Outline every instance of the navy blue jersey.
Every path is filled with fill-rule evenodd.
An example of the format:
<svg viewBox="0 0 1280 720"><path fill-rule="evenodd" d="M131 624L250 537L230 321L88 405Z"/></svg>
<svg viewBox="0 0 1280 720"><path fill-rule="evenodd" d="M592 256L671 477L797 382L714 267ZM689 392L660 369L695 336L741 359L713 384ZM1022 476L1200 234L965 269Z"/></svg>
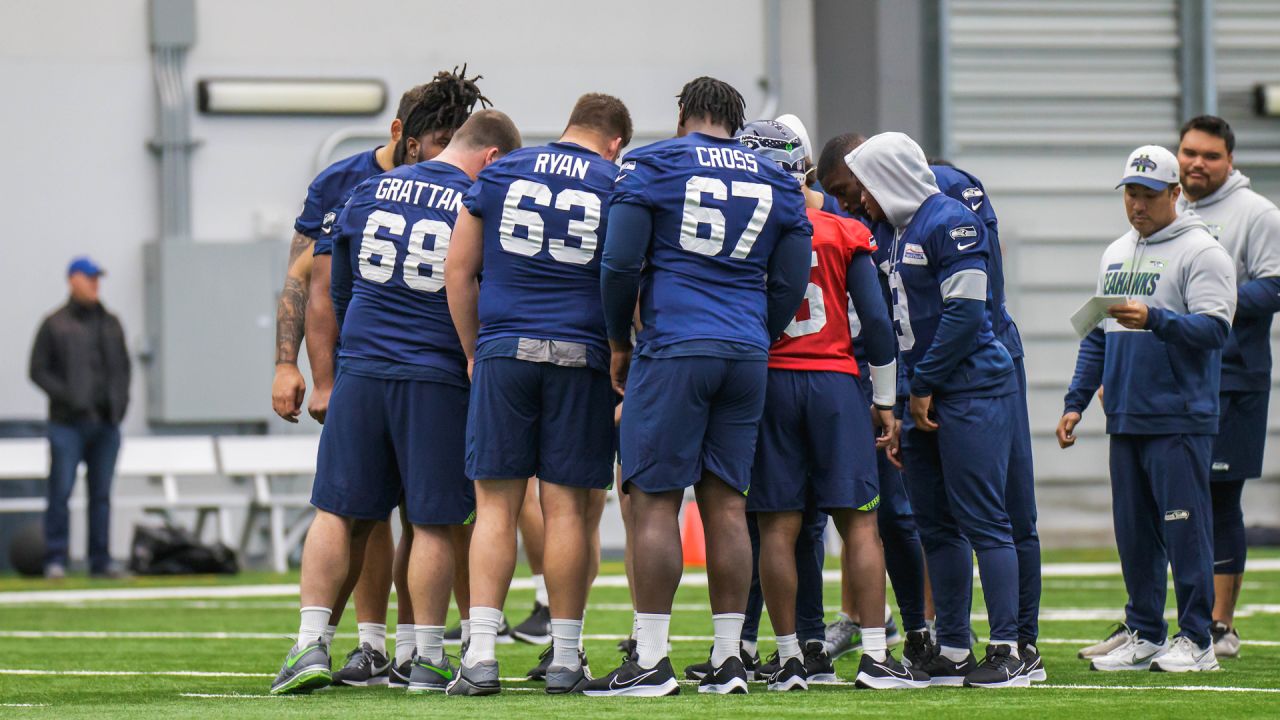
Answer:
<svg viewBox="0 0 1280 720"><path fill-rule="evenodd" d="M607 371L608 348L600 290L600 255L617 166L592 151L572 143L555 142L545 146L519 149L486 168L463 199L464 206L483 222L483 273L480 285L478 346L503 338L531 338L574 342L588 346L591 364Z"/></svg>
<svg viewBox="0 0 1280 720"><path fill-rule="evenodd" d="M614 203L632 203L649 209L653 219L652 237L641 279L640 300L642 328L638 336L638 353L657 353L674 344L695 341L731 342L767 351L771 343L767 327L766 272L770 256L781 239L791 232L813 233L805 212L804 199L796 180L773 163L742 147L737 141L693 133L684 137L664 140L627 154L615 184Z"/></svg>
<svg viewBox="0 0 1280 720"><path fill-rule="evenodd" d="M403 166L359 184L340 215L335 228L335 264L350 262L353 268L351 299L342 322L342 370L379 377L451 381L466 386L466 361L449 312L444 287L444 263L453 226L471 180L461 169L445 163L431 161Z"/></svg>
<svg viewBox="0 0 1280 720"><path fill-rule="evenodd" d="M1006 347L1014 359L1024 355L1019 332L1007 308L1004 283L1003 257L999 240L998 219L980 179L953 166L930 165L941 192L963 203L981 220L987 231L987 240L991 247L991 261L988 268L989 288L991 297L989 311L994 334Z"/></svg>
<svg viewBox="0 0 1280 720"><path fill-rule="evenodd" d="M315 240L314 254L329 254L332 250L331 228L354 187L365 180L383 172L376 159L376 150L370 150L336 161L318 174L309 186L301 214L297 217L294 227L296 232Z"/></svg>
<svg viewBox="0 0 1280 720"><path fill-rule="evenodd" d="M910 377L932 344L943 312L945 286L951 277L964 270L987 271L993 249L988 241L984 226L968 207L941 193L929 196L921 205L907 226L893 236L889 258L889 281L893 304L894 327L898 335L903 362ZM970 344L963 359L936 390L950 396L1003 394L1013 387L1013 364L1009 353L995 338L989 317L984 314L980 329Z"/></svg>

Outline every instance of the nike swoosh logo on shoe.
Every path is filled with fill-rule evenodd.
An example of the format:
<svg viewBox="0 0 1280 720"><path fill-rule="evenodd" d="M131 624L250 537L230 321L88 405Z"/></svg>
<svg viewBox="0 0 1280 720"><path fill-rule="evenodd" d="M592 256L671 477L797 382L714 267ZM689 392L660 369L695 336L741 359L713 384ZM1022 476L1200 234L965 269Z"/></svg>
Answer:
<svg viewBox="0 0 1280 720"><path fill-rule="evenodd" d="M453 680L454 675L450 668L439 668L430 664L419 664L418 667L422 667L436 673L436 674L446 680Z"/></svg>
<svg viewBox="0 0 1280 720"><path fill-rule="evenodd" d="M383 673L388 671L391 666L391 662L389 662L381 666L374 664L372 666L372 675L379 675Z"/></svg>
<svg viewBox="0 0 1280 720"><path fill-rule="evenodd" d="M621 689L633 686L658 672L658 668L655 668L624 682L619 682L615 675L610 681L610 689Z"/></svg>
<svg viewBox="0 0 1280 720"><path fill-rule="evenodd" d="M901 673L898 672L887 666L878 663L874 663L876 667L880 668L887 672L892 676L904 679L910 679L910 673L904 669Z"/></svg>
<svg viewBox="0 0 1280 720"><path fill-rule="evenodd" d="M309 646L300 650L295 654L289 656L286 660L286 667L291 668L303 657L308 654L313 646Z"/></svg>

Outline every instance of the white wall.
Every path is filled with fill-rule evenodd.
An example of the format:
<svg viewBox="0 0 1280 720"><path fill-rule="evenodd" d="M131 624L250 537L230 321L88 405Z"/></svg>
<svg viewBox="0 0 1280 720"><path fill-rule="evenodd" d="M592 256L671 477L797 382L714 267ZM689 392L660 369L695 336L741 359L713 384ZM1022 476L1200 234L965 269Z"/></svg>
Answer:
<svg viewBox="0 0 1280 720"><path fill-rule="evenodd" d="M373 77L386 81L391 95L388 111L376 119L194 117L191 131L202 144L192 159L193 233L197 241L241 241L264 235L287 242L321 142L336 130L353 125L388 126L401 91L463 61L484 77L481 89L530 136L558 132L576 96L588 91L609 92L628 102L639 133L669 132L675 125L674 96L685 81L704 73L732 82L747 98L750 114L761 107L764 27L761 0L649 0L645 2L548 0L473 0L467 3L388 0L322 4L300 0L197 0L197 44L188 58L187 90L201 77ZM44 398L26 379L27 354L41 316L63 301L65 264L74 254L91 252L110 272L103 282L104 301L121 316L136 353L143 329L140 246L156 233L155 161L144 145L155 125L145 0L0 2L0 159L0 210L7 219L0 290L0 393L0 419L43 417ZM811 2L785 0L783 17L784 79L781 109L810 119L814 109ZM126 432L145 432L142 372L138 372ZM263 357L263 412L268 410L272 359Z"/></svg>

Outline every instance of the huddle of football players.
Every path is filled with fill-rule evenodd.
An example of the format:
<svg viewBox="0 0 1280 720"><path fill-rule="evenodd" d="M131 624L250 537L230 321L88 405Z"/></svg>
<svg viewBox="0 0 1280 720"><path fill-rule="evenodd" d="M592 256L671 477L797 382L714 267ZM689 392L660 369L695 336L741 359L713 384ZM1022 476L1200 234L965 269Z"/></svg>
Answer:
<svg viewBox="0 0 1280 720"><path fill-rule="evenodd" d="M681 690L667 644L673 599L683 571L679 515L690 487L704 526L714 640L708 661L683 669L702 693L746 693L750 679L781 692L836 679L832 659L861 646L858 688L1023 687L1047 678L1037 648L1040 564L1021 340L1005 305L998 222L979 180L925 154L906 134L838 135L817 154L796 116L746 122L744 98L728 83L700 76L680 90L676 136L623 154L634 128L622 101L596 92L579 98L558 141L527 149L510 117L492 108L464 69L404 93L387 145L333 164L314 181L298 223L279 323L275 409L296 420L305 386L295 362L304 324L315 385L309 412L323 424L312 502L317 511L301 556L301 627L270 692L300 693L331 685L381 685L453 695L489 695L502 691L496 645L510 636L502 611L516 565L517 525L531 512L545 523L538 604L516 636L551 645L528 677L544 681L547 694L665 696ZM582 647L584 613L599 561L598 524L619 463L634 619L621 666L595 677ZM823 629L822 535L829 518L842 539L843 603L837 621ZM335 672L329 654L339 616L354 592L360 642ZM980 660L969 621L975 554L991 630ZM778 651L762 662L755 642L762 605L768 606ZM387 596L394 579L398 601L394 654L385 654ZM452 590L462 619L452 638L444 625ZM388 517L398 507L405 532L393 551ZM898 600L898 619L886 604L886 570ZM444 652L451 638L463 644L456 665ZM904 634L901 662L890 650Z"/></svg>

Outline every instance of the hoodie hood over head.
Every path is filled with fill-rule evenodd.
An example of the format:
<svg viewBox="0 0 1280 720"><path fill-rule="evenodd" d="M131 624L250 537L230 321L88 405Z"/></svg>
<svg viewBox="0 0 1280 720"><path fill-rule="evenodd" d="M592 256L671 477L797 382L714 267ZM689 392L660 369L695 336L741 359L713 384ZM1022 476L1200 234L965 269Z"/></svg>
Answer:
<svg viewBox="0 0 1280 720"><path fill-rule="evenodd" d="M936 179L920 146L906 134L895 132L885 132L872 137L845 156L845 162L863 186L879 204L891 225L901 228L909 223L925 199L940 192Z"/></svg>

